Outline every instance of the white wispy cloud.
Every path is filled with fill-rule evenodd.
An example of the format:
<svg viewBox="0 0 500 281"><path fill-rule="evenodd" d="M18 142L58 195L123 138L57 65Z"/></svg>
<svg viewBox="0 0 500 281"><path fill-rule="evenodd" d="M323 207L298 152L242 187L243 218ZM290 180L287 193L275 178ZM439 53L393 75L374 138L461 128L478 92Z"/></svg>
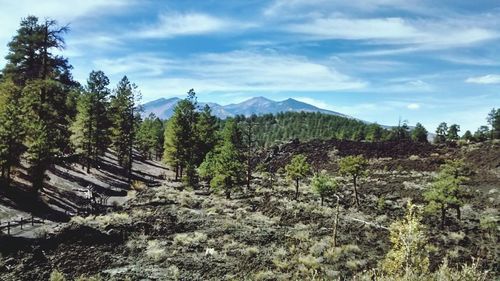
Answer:
<svg viewBox="0 0 500 281"><path fill-rule="evenodd" d="M466 46L481 42L488 40L499 38L498 32L486 28L473 26L466 27L460 22L442 20L438 21L411 20L399 17L381 18L357 18L330 16L328 17L318 18L298 23L289 24L284 27L286 31L293 33L301 34L314 40L333 39L356 40L367 40L378 44L409 45L399 49L393 50L384 50L377 54L412 51L419 49L425 50L442 49L456 47Z"/></svg>
<svg viewBox="0 0 500 281"><path fill-rule="evenodd" d="M15 33L21 20L29 15L35 15L41 19L48 18L55 19L62 25L71 24L80 19L93 17L98 18L104 14L109 14L121 11L126 8L134 5L138 2L135 0L77 0L69 2L62 2L58 0L46 0L42 2L37 0L21 0L17 1L2 1L0 12L0 54L0 66L4 56L7 52L7 44ZM72 55L81 55L80 50L71 50ZM87 42L93 41L86 37Z"/></svg>
<svg viewBox="0 0 500 281"><path fill-rule="evenodd" d="M410 11L416 13L429 13L433 9L429 9L422 0L372 0L368 1L364 0L352 0L348 1L342 0L276 0L264 8L263 14L267 16L296 17L300 15L305 15L309 14L316 15L329 12L348 11L355 11L359 13L370 13L382 10L395 9L405 11ZM433 11L436 12L436 7Z"/></svg>
<svg viewBox="0 0 500 281"><path fill-rule="evenodd" d="M271 52L234 51L223 53L209 53L190 56L186 58L171 58L150 54L140 54L114 59L99 59L94 61L94 65L113 75L122 75L126 74L137 79L138 85L146 85L147 89L143 89L144 95L157 96L162 96L165 92L184 93L187 89L194 88L198 91L206 93L215 92L265 92L306 91L335 91L351 89L358 89L366 87L366 83L359 79L341 73L331 66L299 56L287 55Z"/></svg>
<svg viewBox="0 0 500 281"><path fill-rule="evenodd" d="M407 105L407 108L411 110L416 110L420 108L420 104L416 103L411 103Z"/></svg>
<svg viewBox="0 0 500 281"><path fill-rule="evenodd" d="M251 27L251 24L246 24L230 19L221 18L202 13L175 13L164 13L160 14L157 23L145 27L133 32L134 36L145 38L168 38L178 36L208 34L218 32L230 32L239 29Z"/></svg>
<svg viewBox="0 0 500 281"><path fill-rule="evenodd" d="M464 81L468 83L483 84L500 84L500 75L496 74L488 74L488 75L472 77L467 78L467 79Z"/></svg>

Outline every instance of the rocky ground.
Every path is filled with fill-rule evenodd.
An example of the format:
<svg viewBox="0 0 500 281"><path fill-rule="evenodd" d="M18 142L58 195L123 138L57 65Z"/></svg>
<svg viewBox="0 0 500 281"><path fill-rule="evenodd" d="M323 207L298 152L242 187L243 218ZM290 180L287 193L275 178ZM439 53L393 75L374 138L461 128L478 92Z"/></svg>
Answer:
<svg viewBox="0 0 500 281"><path fill-rule="evenodd" d="M361 208L354 207L352 189L347 178L337 177L343 184L339 193L341 205L337 244L333 245L332 235L336 203L335 198L328 198L321 207L319 197L312 192L307 182L301 184L299 200L293 200L295 190L282 178L271 188L262 186L262 178L258 175L251 190L235 191L231 200L222 195L184 189L180 183L166 181L160 186L145 189L113 212L96 216L76 217L59 233L48 238L28 239L0 236L0 280L48 280L51 272L58 270L70 280L79 276L100 276L105 280L291 280L351 278L356 274L375 267L390 247L387 228L392 222L402 217L407 200L423 204L422 192L428 185L437 168L445 159L464 158L473 172L467 188L470 195L462 209L462 219L458 220L449 211L446 229L441 230L435 216L426 213L424 221L427 225L431 250L431 268L436 268L446 255L451 266L468 262L474 257L480 259L481 269L490 270L492 279L499 276L499 259L498 232L485 232L480 225L480 219L485 216L498 216L500 200L500 144L469 145L449 148L426 145L400 147L387 144L374 148L369 144L342 144L331 142L291 143L264 153L261 160L275 163L276 170L287 162L293 154L304 153L317 169L327 169L335 175L336 169L336 158L351 154L363 154L370 159L369 174L360 182Z"/></svg>

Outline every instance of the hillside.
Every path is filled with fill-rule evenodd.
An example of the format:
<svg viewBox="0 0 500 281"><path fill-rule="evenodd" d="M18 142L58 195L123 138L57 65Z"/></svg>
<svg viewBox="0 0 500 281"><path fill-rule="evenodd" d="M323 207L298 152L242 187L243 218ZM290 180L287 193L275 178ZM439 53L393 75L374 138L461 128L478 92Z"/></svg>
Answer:
<svg viewBox="0 0 500 281"><path fill-rule="evenodd" d="M390 131L374 124L370 124L354 119L342 116L326 114L319 112L286 112L275 114L267 114L259 116L254 119L249 118L237 119L244 131L248 124L248 122L252 122L254 133L254 137L258 144L262 146L268 146L288 141L294 139L305 141L313 140L317 139L322 140L334 139L353 140L378 140L391 138Z"/></svg>
<svg viewBox="0 0 500 281"><path fill-rule="evenodd" d="M460 221L449 213L446 229L440 230L432 216L426 219L430 244L435 248L430 265L431 270L437 269L446 255L450 264L449 273L455 265L470 262L471 256L479 259L478 267L490 271L490 275L478 280L494 280L498 275L498 236L490 236L478 225L481 218L498 215L500 200L498 196L498 170L500 158L498 144L480 144L462 147L441 147L403 143L398 146L390 143L375 145L356 142L315 142L309 143L292 142L277 150L272 148L269 155L274 155L273 161L288 163L291 155L303 152L311 163L335 163L335 156L362 154L369 159L369 174L361 180L360 188L362 207L353 206L349 178L337 176L343 187L340 191L340 216L336 246L332 239L336 202L335 198L327 198L324 206L320 206L318 194L313 193L308 183L300 185L300 199L293 200L294 189L281 175L273 187L266 187L263 175L257 175L251 190L236 190L232 199L225 199L222 195L183 188L181 184L167 180L161 186L144 189L124 205L123 209L100 216L75 217L57 234L47 239L26 240L0 236L0 243L7 246L0 248L0 280L47 280L51 272L57 270L69 278L80 276L100 276L104 280L303 280L319 276L331 279L370 278L369 269L377 266L390 248L388 227L403 216L406 203L410 198L417 204L423 204L422 189L427 186L436 170L445 160L463 157L473 173L467 189L473 196L466 200ZM333 173L337 173L337 166L326 167ZM477 156L485 153L489 155L488 159ZM473 267L468 274L476 274ZM174 175L168 170L168 179Z"/></svg>
<svg viewBox="0 0 500 281"><path fill-rule="evenodd" d="M275 101L262 97L255 97L239 103L222 106L216 103L211 103L199 102L199 106L202 107L207 104L211 107L213 114L219 118L224 119L228 117L233 117L237 115L242 115L249 116L253 114L259 115L268 114L274 114L282 112L318 112L326 114L351 118L344 114L319 108L314 106L291 98L281 101ZM179 102L180 98L175 98L165 99L163 98L143 104L143 115L146 116L152 113L162 119L167 119L172 116L175 105Z"/></svg>
<svg viewBox="0 0 500 281"><path fill-rule="evenodd" d="M118 166L115 154L110 152L101 158L98 164L88 172L72 158L62 159L48 170L45 179L44 188L36 197L32 192L31 186L27 180L26 167L20 167L15 170L10 187L0 189L0 221L4 222L33 216L40 219L46 220L47 224L37 226L23 230L19 228L13 229L11 233L26 237L33 237L37 232L51 231L52 222L58 224L66 222L73 216L88 213L91 205L87 197L87 190L92 189L96 195L103 198L103 203L93 206L96 212L100 212L107 208L113 209L122 205L130 199L134 197L136 192L127 181L123 169ZM133 180L153 185L157 183L166 170L157 162L149 160L142 160L138 156L133 166Z"/></svg>

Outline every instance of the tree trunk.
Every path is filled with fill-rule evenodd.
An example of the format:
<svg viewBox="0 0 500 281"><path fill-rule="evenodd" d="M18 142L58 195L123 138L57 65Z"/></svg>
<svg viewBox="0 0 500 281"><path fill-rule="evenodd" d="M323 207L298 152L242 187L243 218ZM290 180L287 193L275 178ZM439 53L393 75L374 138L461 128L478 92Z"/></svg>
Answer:
<svg viewBox="0 0 500 281"><path fill-rule="evenodd" d="M9 163L6 168L6 186L10 187L8 186L10 186L11 176L11 167L12 167Z"/></svg>
<svg viewBox="0 0 500 281"><path fill-rule="evenodd" d="M446 209L444 205L442 205L441 208L441 229L444 229L445 223L445 221Z"/></svg>
<svg viewBox="0 0 500 281"><path fill-rule="evenodd" d="M337 230L339 218L340 206L339 198L337 195L337 201L336 212L334 224L333 233L333 247L336 247L337 245Z"/></svg>
<svg viewBox="0 0 500 281"><path fill-rule="evenodd" d="M178 181L179 175L179 165L176 164L175 169L174 167L175 171L175 181Z"/></svg>
<svg viewBox="0 0 500 281"><path fill-rule="evenodd" d="M321 196L321 206L325 205L324 204L324 196Z"/></svg>
<svg viewBox="0 0 500 281"><path fill-rule="evenodd" d="M354 190L355 198L356 206L359 207L360 207L359 198L358 199L357 184L357 177L353 177L353 182Z"/></svg>
<svg viewBox="0 0 500 281"><path fill-rule="evenodd" d="M461 220L461 213L460 206L458 205L455 206L457 217L458 220Z"/></svg>
<svg viewBox="0 0 500 281"><path fill-rule="evenodd" d="M297 200L299 195L299 180L297 177L296 182L296 189L295 200Z"/></svg>
<svg viewBox="0 0 500 281"><path fill-rule="evenodd" d="M226 199L231 199L231 193L229 189L227 187L226 189L226 193L225 191L226 197Z"/></svg>

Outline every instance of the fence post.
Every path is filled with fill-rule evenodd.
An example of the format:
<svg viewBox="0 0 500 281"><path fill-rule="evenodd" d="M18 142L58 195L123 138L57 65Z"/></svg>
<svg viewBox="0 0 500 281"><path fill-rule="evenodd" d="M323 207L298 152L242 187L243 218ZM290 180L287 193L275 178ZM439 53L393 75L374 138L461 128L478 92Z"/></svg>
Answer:
<svg viewBox="0 0 500 281"><path fill-rule="evenodd" d="M21 218L20 221L20 227L22 231L23 228L23 218Z"/></svg>
<svg viewBox="0 0 500 281"><path fill-rule="evenodd" d="M7 230L9 236L10 234L10 221L8 221L7 226Z"/></svg>
<svg viewBox="0 0 500 281"><path fill-rule="evenodd" d="M31 223L33 227L34 225L34 218L33 213L31 217Z"/></svg>

